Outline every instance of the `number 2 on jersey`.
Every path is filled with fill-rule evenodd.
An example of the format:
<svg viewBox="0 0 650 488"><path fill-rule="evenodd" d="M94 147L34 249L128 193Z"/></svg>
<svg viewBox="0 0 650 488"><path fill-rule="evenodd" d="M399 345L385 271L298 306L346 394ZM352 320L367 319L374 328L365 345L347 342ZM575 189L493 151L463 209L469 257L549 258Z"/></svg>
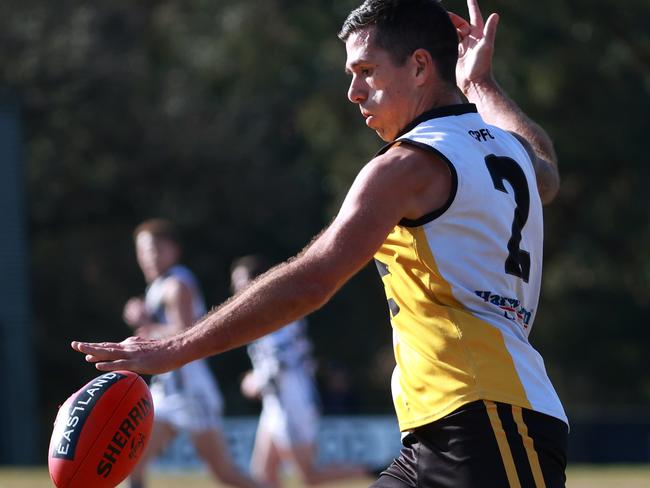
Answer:
<svg viewBox="0 0 650 488"><path fill-rule="evenodd" d="M519 248L522 237L521 232L528 219L530 200L529 189L525 174L521 168L513 159L506 157L500 157L492 154L485 157L485 163L490 174L495 189L505 193L509 193L504 185L504 180L510 184L513 190L516 205L513 218L511 236L507 244L508 256L505 262L505 272L518 277L527 283L530 275L530 256L528 252Z"/></svg>

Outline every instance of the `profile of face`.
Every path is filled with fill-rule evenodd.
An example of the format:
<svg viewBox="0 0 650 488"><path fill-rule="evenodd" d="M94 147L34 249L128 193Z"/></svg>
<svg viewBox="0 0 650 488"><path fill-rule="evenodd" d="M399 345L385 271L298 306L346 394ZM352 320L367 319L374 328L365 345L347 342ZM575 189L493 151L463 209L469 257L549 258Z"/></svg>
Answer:
<svg viewBox="0 0 650 488"><path fill-rule="evenodd" d="M392 141L406 125L418 115L413 97L415 84L413 79L414 69L410 59L401 66L396 65L388 52L376 46L375 40L376 35L374 26L352 32L346 41L346 71L351 77L348 93L348 100L358 105L368 127L374 130L385 141Z"/></svg>
<svg viewBox="0 0 650 488"><path fill-rule="evenodd" d="M231 274L231 287L233 292L237 293L242 290L252 281L249 270L243 265L239 265L234 268Z"/></svg>
<svg viewBox="0 0 650 488"><path fill-rule="evenodd" d="M170 268L177 263L180 254L178 245L167 239L157 238L151 233L147 231L143 231L138 234L136 238L136 255L138 263L144 275L147 282L151 282Z"/></svg>

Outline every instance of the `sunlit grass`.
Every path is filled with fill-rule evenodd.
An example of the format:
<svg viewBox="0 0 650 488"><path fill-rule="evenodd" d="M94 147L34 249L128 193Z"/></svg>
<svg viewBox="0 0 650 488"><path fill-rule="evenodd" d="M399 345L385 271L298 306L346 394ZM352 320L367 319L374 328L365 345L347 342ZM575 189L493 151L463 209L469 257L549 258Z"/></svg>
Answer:
<svg viewBox="0 0 650 488"><path fill-rule="evenodd" d="M650 465L617 466L609 465L600 466L586 465L577 465L570 468L568 472L567 488L645 488L650 487ZM9 467L2 467L0 471L0 488L50 488L54 487L45 468L20 469ZM219 485L202 473L172 474L152 473L148 488L213 488ZM323 488L365 488L371 483L367 482L342 483L323 485ZM289 478L286 483L287 488L300 488L297 480ZM119 488L126 488L127 484L122 484Z"/></svg>

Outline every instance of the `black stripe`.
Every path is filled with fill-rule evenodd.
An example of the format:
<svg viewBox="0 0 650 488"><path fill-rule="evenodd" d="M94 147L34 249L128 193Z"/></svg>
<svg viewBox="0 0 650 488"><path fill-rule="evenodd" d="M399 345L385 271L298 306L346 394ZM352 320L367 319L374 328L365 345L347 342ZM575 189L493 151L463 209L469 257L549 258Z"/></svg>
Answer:
<svg viewBox="0 0 650 488"><path fill-rule="evenodd" d="M501 453L494 429L488 410L488 405L482 400L464 405L461 409L466 409L470 411L475 410L476 425L470 425L475 434L477 439L482 439L483 444L478 443L474 446L470 446L476 450L468 451L468 457L474 456L478 461L473 461L480 469L479 471L485 480L489 480L489 486L498 487L505 487L509 485L505 463ZM473 478L475 481L479 478Z"/></svg>
<svg viewBox="0 0 650 488"><path fill-rule="evenodd" d="M94 407L105 393L116 383L128 376L112 372L101 375L89 382L77 393L75 398L67 405L68 411L57 414L56 422L65 422L65 429L59 426L55 429L56 435L52 441L54 448L51 457L69 460L75 460L76 448L84 426Z"/></svg>
<svg viewBox="0 0 650 488"><path fill-rule="evenodd" d="M381 155L396 144L408 144L434 154L446 163L450 170L452 178L452 185L449 198L442 207L417 219L413 220L403 218L398 225L405 227L417 227L425 224L439 217L450 207L454 200L457 192L458 184L458 177L457 172L453 164L446 156L436 149L431 146L408 139L400 139L392 142L383 147L375 156Z"/></svg>
<svg viewBox="0 0 650 488"><path fill-rule="evenodd" d="M476 106L473 104L459 104L436 108L423 113L407 125L404 129L399 132L394 141L388 143L381 148L375 155L375 157L385 153L389 149L399 141L396 140L420 124L429 120L442 117L463 115L469 113L478 113Z"/></svg>
<svg viewBox="0 0 650 488"><path fill-rule="evenodd" d="M496 403L497 407L497 411L503 427L505 431L507 440L509 445L520 482L522 488L535 488L536 486L528 458L522 438L518 431L518 428L512 413L512 406L508 404Z"/></svg>
<svg viewBox="0 0 650 488"><path fill-rule="evenodd" d="M411 122L396 136L399 137L405 134L422 123L429 120L442 117L463 115L469 113L476 113L478 112L475 104L468 103L464 104L458 104L438 107L423 113Z"/></svg>
<svg viewBox="0 0 650 488"><path fill-rule="evenodd" d="M436 149L428 145L406 139L402 140L399 142L417 147L423 150L434 154L443 160L447 165L450 171L452 180L451 185L450 194L448 199L443 206L414 220L403 218L399 223L400 226L407 227L416 227L421 226L441 216L450 207L454 200L458 189L458 177L457 172L454 166L446 156Z"/></svg>

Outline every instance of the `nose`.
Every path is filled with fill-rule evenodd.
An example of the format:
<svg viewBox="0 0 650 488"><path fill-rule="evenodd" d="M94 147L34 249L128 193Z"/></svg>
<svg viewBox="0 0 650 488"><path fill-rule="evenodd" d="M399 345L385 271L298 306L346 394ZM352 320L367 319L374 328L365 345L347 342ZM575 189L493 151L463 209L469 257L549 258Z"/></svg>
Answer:
<svg viewBox="0 0 650 488"><path fill-rule="evenodd" d="M357 104L362 102L366 100L367 96L367 89L363 86L363 82L355 75L353 75L350 84L347 95L350 102Z"/></svg>

